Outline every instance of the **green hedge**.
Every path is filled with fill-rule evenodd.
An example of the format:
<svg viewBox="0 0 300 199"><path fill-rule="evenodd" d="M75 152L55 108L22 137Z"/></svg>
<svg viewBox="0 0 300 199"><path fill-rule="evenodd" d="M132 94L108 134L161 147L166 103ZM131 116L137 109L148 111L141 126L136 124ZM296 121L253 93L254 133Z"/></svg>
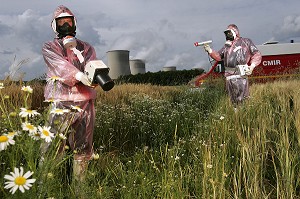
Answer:
<svg viewBox="0 0 300 199"><path fill-rule="evenodd" d="M121 84L124 83L148 84L164 86L169 86L182 85L187 84L190 80L199 75L203 73L205 71L202 69L194 69L190 70L170 71L161 71L153 73L154 72L148 72L144 74L128 75L124 75L119 77L115 82Z"/></svg>

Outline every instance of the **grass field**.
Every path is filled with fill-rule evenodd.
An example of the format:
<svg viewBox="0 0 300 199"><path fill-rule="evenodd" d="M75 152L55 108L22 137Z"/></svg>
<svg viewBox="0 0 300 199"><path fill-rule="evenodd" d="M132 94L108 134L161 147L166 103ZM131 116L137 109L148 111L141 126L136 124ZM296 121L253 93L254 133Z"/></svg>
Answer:
<svg viewBox="0 0 300 199"><path fill-rule="evenodd" d="M21 126L25 122L30 122L36 126L45 124L48 109L43 101L43 84L30 85L34 93L23 91L20 84L4 83L0 90L1 134L6 136L11 132L20 132L13 137L15 144L8 145L5 150L0 151L0 198L79 198L76 194L79 188L81 198L173 198L227 198L278 198L283 199L300 198L300 171L300 97L299 80L286 80L263 84L252 84L251 89L251 98L235 112L226 95L222 83L202 89L192 89L186 86L172 87L127 84L115 86L110 92L104 92L97 88L96 113L96 125L94 133L94 150L100 156L90 162L85 183L80 187L72 181L71 173L73 152L67 150L63 159L56 158L58 145L61 141L58 136L52 139L51 149L42 166L37 166L40 159L40 146L45 140L33 140ZM14 167L22 167L27 171L35 172L30 178L37 179L31 188L22 193L18 189L13 195L4 186L4 176L12 172ZM33 118L29 117L21 118L19 114L22 107L40 112Z"/></svg>

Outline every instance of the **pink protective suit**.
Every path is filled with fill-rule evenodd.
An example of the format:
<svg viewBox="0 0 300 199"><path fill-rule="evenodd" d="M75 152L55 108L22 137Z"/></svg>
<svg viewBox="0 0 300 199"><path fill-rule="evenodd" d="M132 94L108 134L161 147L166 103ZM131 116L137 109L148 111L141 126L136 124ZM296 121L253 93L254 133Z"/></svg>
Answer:
<svg viewBox="0 0 300 199"><path fill-rule="evenodd" d="M76 38L77 44L76 49L81 52L81 54L84 60L80 62L78 57L73 50L64 48L63 42L61 38L57 37L52 41L45 43L42 49L43 56L48 68L47 75L48 79L44 94L46 100L55 100L52 104L52 109L56 108L65 109L71 109L71 105L80 107L84 111L76 113L72 120L69 115L71 113L66 113L63 115L55 115L51 114L49 121L53 131L58 131L55 128L55 124L58 120L62 123L66 122L70 123L74 130L68 137L68 141L71 148L78 150L79 154L86 156L90 156L92 153L92 146L93 132L95 120L95 112L94 101L96 96L96 92L94 89L83 84L75 78L76 73L84 71L84 67L88 61L96 59L96 54L94 49L91 45ZM73 16L76 26L76 20L72 12L64 6L59 6L55 11L53 17L52 27L57 36L55 20L60 16Z"/></svg>
<svg viewBox="0 0 300 199"><path fill-rule="evenodd" d="M226 86L227 91L230 96L231 102L235 105L241 103L244 99L249 97L249 85L247 76L239 76L237 68L238 65L246 65L246 64L250 65L252 64L256 66L260 64L262 56L258 49L251 40L252 39L244 38L240 37L239 31L236 25L230 24L227 28L227 30L232 30L235 32L236 36L230 45L225 44L218 52L213 50L210 54L211 57L217 61L223 60L225 68Z"/></svg>

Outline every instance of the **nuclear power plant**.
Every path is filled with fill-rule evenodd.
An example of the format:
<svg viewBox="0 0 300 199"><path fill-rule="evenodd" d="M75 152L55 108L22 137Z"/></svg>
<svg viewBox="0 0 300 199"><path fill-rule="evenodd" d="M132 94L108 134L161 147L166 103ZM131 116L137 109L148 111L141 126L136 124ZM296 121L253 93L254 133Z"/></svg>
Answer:
<svg viewBox="0 0 300 199"><path fill-rule="evenodd" d="M124 75L129 75L131 74L129 62L129 51L127 50L112 50L114 51L109 51L107 52L108 64L109 69L110 67L109 76L113 79L117 79L119 76Z"/></svg>
<svg viewBox="0 0 300 199"><path fill-rule="evenodd" d="M124 75L128 75L132 74L133 75L146 73L145 61L142 59L129 59L129 55L130 51L128 50L112 50L107 52L107 59L108 63L107 64L110 70L109 71L109 75L112 79L116 79L121 76ZM162 71L176 71L176 66L166 66L164 67L163 67Z"/></svg>
<svg viewBox="0 0 300 199"><path fill-rule="evenodd" d="M129 61L130 65L131 74L133 75L140 74L144 74L146 72L145 65L145 61L144 61L140 59L133 59Z"/></svg>
<svg viewBox="0 0 300 199"><path fill-rule="evenodd" d="M163 71L176 71L176 66L165 66L164 68L163 66Z"/></svg>

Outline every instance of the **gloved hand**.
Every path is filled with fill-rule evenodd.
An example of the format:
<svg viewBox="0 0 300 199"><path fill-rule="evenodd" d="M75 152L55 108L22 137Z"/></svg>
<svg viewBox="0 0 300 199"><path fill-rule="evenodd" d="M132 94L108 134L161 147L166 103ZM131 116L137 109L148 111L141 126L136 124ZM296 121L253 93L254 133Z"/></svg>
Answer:
<svg viewBox="0 0 300 199"><path fill-rule="evenodd" d="M91 86L91 83L86 75L82 72L78 72L77 74L76 72L75 79L77 80L83 83L83 84L87 86Z"/></svg>
<svg viewBox="0 0 300 199"><path fill-rule="evenodd" d="M254 67L255 69L255 64L250 64L252 65L248 66L247 70L245 72L246 76L247 74L248 76L252 74Z"/></svg>
<svg viewBox="0 0 300 199"><path fill-rule="evenodd" d="M210 54L211 52L212 54L212 50L211 47L207 44L204 45L204 50Z"/></svg>

